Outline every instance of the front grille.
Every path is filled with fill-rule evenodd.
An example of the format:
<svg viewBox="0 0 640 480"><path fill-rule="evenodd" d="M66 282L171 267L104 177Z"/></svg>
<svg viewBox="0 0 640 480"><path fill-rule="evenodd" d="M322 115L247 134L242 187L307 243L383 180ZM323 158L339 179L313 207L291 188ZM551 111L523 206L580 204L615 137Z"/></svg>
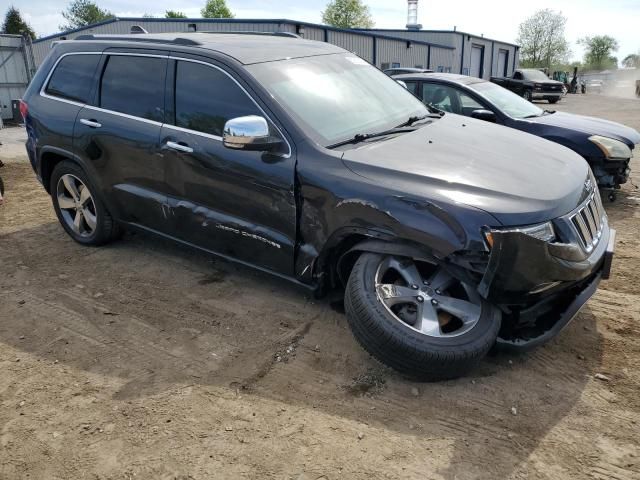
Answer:
<svg viewBox="0 0 640 480"><path fill-rule="evenodd" d="M600 240L603 231L605 220L605 214L599 194L596 190L571 218L571 221L578 234L580 240L585 251L589 252L593 250Z"/></svg>

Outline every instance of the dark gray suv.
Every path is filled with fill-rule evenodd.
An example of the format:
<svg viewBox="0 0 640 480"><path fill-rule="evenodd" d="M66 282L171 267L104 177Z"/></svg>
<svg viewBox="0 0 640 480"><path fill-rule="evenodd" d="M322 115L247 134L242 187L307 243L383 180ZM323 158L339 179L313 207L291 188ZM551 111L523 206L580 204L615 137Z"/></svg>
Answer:
<svg viewBox="0 0 640 480"><path fill-rule="evenodd" d="M90 36L58 43L39 69L21 104L28 132L27 150L34 169L50 196L61 225L74 240L86 245L100 245L117 238L123 227L142 229L274 274L320 293L343 287L347 317L357 339L375 357L406 374L425 379L452 378L466 372L496 344L515 349L529 348L550 339L570 320L609 274L614 238L586 161L563 146L514 130L430 109L383 73L355 55L329 44L271 35L193 33L164 35Z"/></svg>

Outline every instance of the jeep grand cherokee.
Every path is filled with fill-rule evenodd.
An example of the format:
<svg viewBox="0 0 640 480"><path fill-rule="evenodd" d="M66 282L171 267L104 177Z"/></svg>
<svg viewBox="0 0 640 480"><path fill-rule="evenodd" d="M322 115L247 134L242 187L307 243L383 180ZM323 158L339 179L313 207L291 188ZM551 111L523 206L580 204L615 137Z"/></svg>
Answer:
<svg viewBox="0 0 640 480"><path fill-rule="evenodd" d="M116 239L124 226L142 229L272 273L320 292L343 286L347 318L357 340L374 356L403 373L425 379L451 378L463 374L497 344L518 350L538 345L555 335L592 295L601 279L609 274L614 236L585 160L564 147L521 132L469 118L431 110L393 80L354 54L329 44L275 35L190 33L84 37L58 43L40 67L21 104L28 132L27 150L34 169L50 196L61 226L78 243L97 246Z"/></svg>

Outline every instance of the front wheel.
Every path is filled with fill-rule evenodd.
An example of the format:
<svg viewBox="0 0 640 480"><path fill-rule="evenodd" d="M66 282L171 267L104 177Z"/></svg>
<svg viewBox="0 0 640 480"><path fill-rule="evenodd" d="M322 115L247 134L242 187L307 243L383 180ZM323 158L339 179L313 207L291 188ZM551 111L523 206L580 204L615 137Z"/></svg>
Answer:
<svg viewBox="0 0 640 480"><path fill-rule="evenodd" d="M501 313L484 300L471 285L463 283L452 276L441 266L424 262L416 262L408 258L370 253L363 253L357 261L350 275L345 293L345 307L349 323L355 337L364 348L377 359L404 374L418 379L431 381L455 378L463 375L478 363L488 352L495 343L501 323Z"/></svg>
<svg viewBox="0 0 640 480"><path fill-rule="evenodd" d="M531 102L532 100L532 94L531 90L524 90L523 94L523 98L528 101Z"/></svg>

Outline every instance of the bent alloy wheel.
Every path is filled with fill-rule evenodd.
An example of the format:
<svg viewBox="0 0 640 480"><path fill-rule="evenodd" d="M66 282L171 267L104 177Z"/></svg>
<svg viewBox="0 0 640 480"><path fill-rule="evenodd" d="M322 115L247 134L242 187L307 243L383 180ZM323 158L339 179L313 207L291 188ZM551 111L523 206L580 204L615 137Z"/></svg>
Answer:
<svg viewBox="0 0 640 480"><path fill-rule="evenodd" d="M120 230L105 206L96 193L97 192L85 171L76 163L69 161L61 161L53 170L50 183L50 190L56 214L65 231L76 241L84 245L101 245L115 239L120 234Z"/></svg>
<svg viewBox="0 0 640 480"><path fill-rule="evenodd" d="M97 225L97 220L96 207L93 198L89 189L80 179L71 174L65 174L59 178L56 191L58 205L62 216L68 227L73 230L75 234L84 237L89 237L95 232Z"/></svg>
<svg viewBox="0 0 640 480"><path fill-rule="evenodd" d="M423 380L438 380L459 377L478 363L488 352L494 344L500 327L501 317L500 311L484 300L472 285L467 284L454 277L442 266L422 261L418 262L406 257L368 253L363 253L353 267L345 293L345 307L349 323L356 338L365 349L379 360L404 374Z"/></svg>

